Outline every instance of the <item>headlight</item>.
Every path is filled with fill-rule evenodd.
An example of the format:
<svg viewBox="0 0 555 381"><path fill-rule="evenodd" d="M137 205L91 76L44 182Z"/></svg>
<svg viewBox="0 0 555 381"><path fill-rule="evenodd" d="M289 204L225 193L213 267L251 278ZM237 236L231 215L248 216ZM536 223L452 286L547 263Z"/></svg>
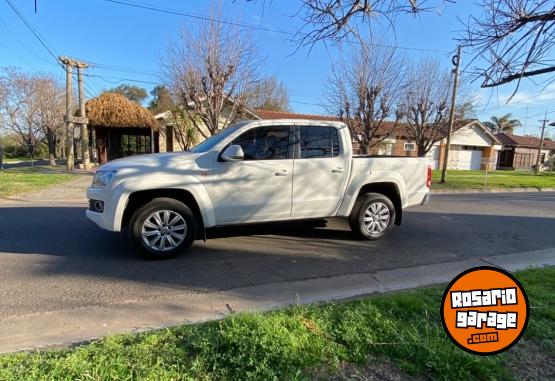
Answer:
<svg viewBox="0 0 555 381"><path fill-rule="evenodd" d="M97 171L95 174L94 179L93 177L92 187L96 187L98 188L110 186L109 185L115 173L115 171Z"/></svg>

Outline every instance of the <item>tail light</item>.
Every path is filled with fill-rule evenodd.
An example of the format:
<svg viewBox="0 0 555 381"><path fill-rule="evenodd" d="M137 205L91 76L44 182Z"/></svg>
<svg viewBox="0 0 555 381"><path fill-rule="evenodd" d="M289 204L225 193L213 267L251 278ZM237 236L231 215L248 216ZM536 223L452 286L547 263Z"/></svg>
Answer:
<svg viewBox="0 0 555 381"><path fill-rule="evenodd" d="M432 167L430 166L428 166L427 170L427 174L426 185L429 189L430 188L432 183Z"/></svg>

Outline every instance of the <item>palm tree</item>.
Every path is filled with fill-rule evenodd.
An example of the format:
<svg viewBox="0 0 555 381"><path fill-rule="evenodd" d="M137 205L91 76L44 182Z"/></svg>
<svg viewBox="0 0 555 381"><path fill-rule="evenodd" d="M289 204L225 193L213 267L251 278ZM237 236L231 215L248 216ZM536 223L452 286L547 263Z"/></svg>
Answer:
<svg viewBox="0 0 555 381"><path fill-rule="evenodd" d="M521 126L521 122L517 119L511 119L513 114L509 113L505 115L500 117L492 116L489 121L483 123L492 130L495 134L503 132L513 134L514 129Z"/></svg>

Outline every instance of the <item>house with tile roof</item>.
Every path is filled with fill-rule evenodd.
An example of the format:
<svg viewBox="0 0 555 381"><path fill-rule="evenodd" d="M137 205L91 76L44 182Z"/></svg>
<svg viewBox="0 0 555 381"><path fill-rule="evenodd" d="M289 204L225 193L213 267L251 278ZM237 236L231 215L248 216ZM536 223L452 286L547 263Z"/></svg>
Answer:
<svg viewBox="0 0 555 381"><path fill-rule="evenodd" d="M481 123L477 120L459 120L454 123L448 169L474 170L485 169L496 170L497 153L501 150L502 146L498 139ZM400 124L392 130L393 122L383 121L383 128L379 129L376 134L377 139L385 138L378 144L373 147L370 153L374 155L397 156L417 156L416 144L410 141L406 125ZM257 110L253 111L262 119L295 119L341 121L340 117L308 114L302 114L280 111ZM442 139L434 144L426 156L434 169L442 168L446 144L446 140ZM357 144L352 142L356 152Z"/></svg>
<svg viewBox="0 0 555 381"><path fill-rule="evenodd" d="M454 124L448 168L465 170L496 169L497 153L502 147L497 138L481 123L477 120L459 120ZM416 143L410 140L406 124L399 124L394 128L394 122L384 121L381 128L376 132L376 138L382 141L371 148L370 154L384 156L417 156L417 148ZM341 121L341 117L326 115L305 114L283 111L279 111L256 109L258 110L249 110L245 117L249 119L285 119L296 120ZM172 150L177 150L181 148L175 146L176 139L172 139L172 127L164 113L155 116L157 120L163 125L161 129L161 144L165 139L164 147L160 146L160 152ZM446 144L446 140L442 139L434 144L426 156L434 169L442 168ZM355 153L357 153L358 142L352 141Z"/></svg>
<svg viewBox="0 0 555 381"><path fill-rule="evenodd" d="M539 138L531 136L522 136L506 133L500 133L495 136L502 143L503 147L498 156L497 165L498 169L509 169L530 170L534 168L536 163L540 142ZM544 140L540 156L540 170L547 170L547 163L555 154L555 142L550 140Z"/></svg>

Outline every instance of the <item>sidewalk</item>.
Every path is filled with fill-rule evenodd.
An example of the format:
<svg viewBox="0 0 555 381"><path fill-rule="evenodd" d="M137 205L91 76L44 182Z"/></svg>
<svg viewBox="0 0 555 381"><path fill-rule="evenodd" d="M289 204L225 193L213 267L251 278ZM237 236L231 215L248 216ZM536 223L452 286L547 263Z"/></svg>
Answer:
<svg viewBox="0 0 555 381"><path fill-rule="evenodd" d="M101 337L111 333L136 332L189 323L193 323L224 318L232 312L255 310L262 311L279 308L296 303L306 304L316 302L337 300L438 284L446 283L459 273L469 268L479 266L497 266L512 271L529 268L555 265L555 248L535 251L495 256L367 273L351 274L286 282L271 283L213 292L186 291L180 295L163 298L153 295L151 300L138 302L134 301L104 306L96 306L0 319L0 353L55 346L65 346Z"/></svg>
<svg viewBox="0 0 555 381"><path fill-rule="evenodd" d="M29 203L54 204L77 203L83 203L87 202L86 197L86 189L91 183L94 172L81 171L77 172L75 179L62 183L58 185L50 186L38 191L12 196L0 197L0 205L17 203L20 204Z"/></svg>
<svg viewBox="0 0 555 381"><path fill-rule="evenodd" d="M472 193L505 193L528 192L551 192L555 191L555 188L500 188L487 188L463 189L465 188L457 189L433 189L433 183L432 185L432 194L449 194Z"/></svg>

